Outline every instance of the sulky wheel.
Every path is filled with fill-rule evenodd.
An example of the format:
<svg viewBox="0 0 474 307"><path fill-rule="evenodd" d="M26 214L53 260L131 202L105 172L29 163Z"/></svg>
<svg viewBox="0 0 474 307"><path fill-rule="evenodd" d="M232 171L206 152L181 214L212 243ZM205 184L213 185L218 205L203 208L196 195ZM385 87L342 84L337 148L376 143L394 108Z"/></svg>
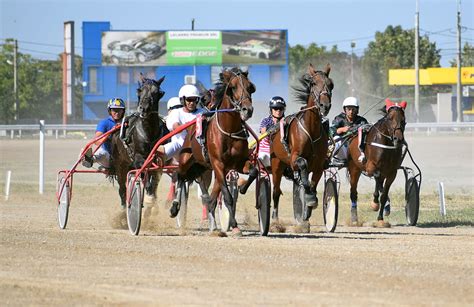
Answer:
<svg viewBox="0 0 474 307"><path fill-rule="evenodd" d="M416 226L419 212L419 187L418 182L415 177L412 177L407 180L406 185L406 196L405 194L406 202L405 210L407 223L410 226Z"/></svg>
<svg viewBox="0 0 474 307"><path fill-rule="evenodd" d="M57 193L61 193L59 197L58 207L57 212L58 210L58 224L61 229L65 229L67 224L68 219L68 215L71 197L71 190L70 181L64 181L67 180L63 177L59 179L58 178ZM62 187L62 192L61 190Z"/></svg>
<svg viewBox="0 0 474 307"><path fill-rule="evenodd" d="M270 181L268 177L263 177L258 179L257 185L258 185L256 190L258 194L257 195L257 202L258 214L259 220L260 232L262 236L267 236L269 231L270 221L270 201L271 203L270 194Z"/></svg>
<svg viewBox="0 0 474 307"><path fill-rule="evenodd" d="M323 215L325 227L328 232L334 232L336 228L337 224L338 214L338 199L337 184L335 180L330 178L325 181L323 204Z"/></svg>
<svg viewBox="0 0 474 307"><path fill-rule="evenodd" d="M136 177L132 176L129 178L128 189L130 196L127 195L127 220L128 226L130 233L134 235L138 235L140 229L143 198L144 187L141 178L137 178L134 184L134 178Z"/></svg>

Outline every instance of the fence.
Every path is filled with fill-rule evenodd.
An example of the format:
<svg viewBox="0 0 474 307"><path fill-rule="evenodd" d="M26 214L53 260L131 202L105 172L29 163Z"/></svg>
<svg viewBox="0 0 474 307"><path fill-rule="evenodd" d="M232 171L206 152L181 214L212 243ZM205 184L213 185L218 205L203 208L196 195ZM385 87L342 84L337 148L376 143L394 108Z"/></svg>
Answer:
<svg viewBox="0 0 474 307"><path fill-rule="evenodd" d="M434 132L450 132L467 131L472 132L474 129L474 122L463 122L459 123L455 122L447 122L441 123L431 122L429 123L408 123L406 127L407 131L425 132L429 133ZM70 132L84 132L93 133L97 126L93 124L76 124L72 125L52 124L45 124L45 133L48 137L54 135L57 140L60 136L66 138ZM16 137L21 138L22 136L22 132L27 132L30 134L39 134L40 127L39 124L33 124L29 125L0 125L0 138L10 136L11 140ZM258 125L252 125L253 131L258 131Z"/></svg>

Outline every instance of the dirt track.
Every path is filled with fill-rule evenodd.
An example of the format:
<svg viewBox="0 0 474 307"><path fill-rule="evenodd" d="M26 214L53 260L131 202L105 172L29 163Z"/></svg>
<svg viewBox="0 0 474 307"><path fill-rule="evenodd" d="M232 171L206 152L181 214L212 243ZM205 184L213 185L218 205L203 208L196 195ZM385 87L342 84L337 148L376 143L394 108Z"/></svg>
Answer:
<svg viewBox="0 0 474 307"><path fill-rule="evenodd" d="M403 227L403 208L397 203L390 219L392 228L354 227L343 226L349 214L345 208L341 210L339 224L335 234L325 233L322 226L320 209L315 213L310 234L297 234L291 227L291 211L288 193L283 200L281 216L288 232L263 238L258 235L252 194L240 200L237 219L242 226L244 236L239 238L210 236L207 231L199 228L200 208L194 190L191 196L190 229L184 232L176 230L173 220L168 218L164 202L160 200L137 237L131 236L127 230L121 229L120 212L116 190L101 177L94 177L75 188L67 230L59 230L56 221L56 211L53 186L48 184L44 196L37 195L37 185L13 184L11 199L7 202L0 198L0 295L3 304L12 305L186 305L427 305L461 305L472 306L474 302L474 273L473 266L474 228L470 226L446 227ZM16 166L25 154L2 147L2 158L5 164ZM360 215L369 223L376 215L360 202ZM70 162L56 161L52 168L57 169L59 164L69 166ZM58 152L58 156L73 156L69 153ZM164 181L161 186L164 190L167 185Z"/></svg>
<svg viewBox="0 0 474 307"><path fill-rule="evenodd" d="M334 234L324 233L321 224L313 225L311 234L282 233L263 238L259 236L251 208L238 216L244 230L242 238L210 236L207 231L197 229L200 209L195 207L190 209L193 228L185 232L178 231L166 216L166 210L160 209L138 237L131 236L127 230L118 229L117 215L120 211L110 196L94 202L92 196L77 196L67 229L61 232L56 225L56 211L51 196L39 198L37 203L28 205L18 204L18 199L1 204L0 296L3 304L22 305L120 304L193 305L225 304L294 305L369 305L419 305L423 304L470 305L474 302L473 255L473 227L423 228L394 225L390 228L354 227L339 226ZM86 191L81 191L80 195L87 195Z"/></svg>

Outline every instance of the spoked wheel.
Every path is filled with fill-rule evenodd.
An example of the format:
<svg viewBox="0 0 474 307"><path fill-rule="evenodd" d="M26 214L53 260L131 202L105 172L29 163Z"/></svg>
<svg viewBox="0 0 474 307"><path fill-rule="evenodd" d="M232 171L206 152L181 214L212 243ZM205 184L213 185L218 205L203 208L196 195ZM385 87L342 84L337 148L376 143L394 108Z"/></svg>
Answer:
<svg viewBox="0 0 474 307"><path fill-rule="evenodd" d="M418 182L415 177L412 177L407 180L406 185L406 196L405 194L406 202L405 210L407 223L410 226L416 226L419 212L419 187Z"/></svg>
<svg viewBox="0 0 474 307"><path fill-rule="evenodd" d="M58 178L57 193L61 193L59 197L58 207L57 212L58 210L58 224L61 229L65 229L67 224L68 219L68 215L71 197L71 190L70 181L65 182L66 179L63 177L59 179ZM62 186L63 188L61 192L61 190Z"/></svg>
<svg viewBox="0 0 474 307"><path fill-rule="evenodd" d="M323 216L326 229L329 232L334 232L336 228L337 224L338 214L338 201L337 182L332 178L328 178L325 183L323 203Z"/></svg>
<svg viewBox="0 0 474 307"><path fill-rule="evenodd" d="M180 204L179 207L178 215L176 217L177 228L183 228L186 226L187 212L187 204L189 192L189 184L184 181L183 180L177 190L177 198Z"/></svg>
<svg viewBox="0 0 474 307"><path fill-rule="evenodd" d="M305 197L305 191L303 186L297 183L293 183L293 206L294 216L297 223L297 224L301 224L302 223L310 217L312 208L306 206Z"/></svg>
<svg viewBox="0 0 474 307"><path fill-rule="evenodd" d="M260 228L260 232L262 236L267 236L269 231L270 221L270 183L269 178L265 177L261 177L257 182L257 201L259 224Z"/></svg>
<svg viewBox="0 0 474 307"><path fill-rule="evenodd" d="M230 219L231 213L225 203L225 200L221 192L218 198L217 211L218 209L218 216L221 230L226 232L230 230ZM235 212L237 200L239 193L237 184L237 180L232 179L227 182L227 186L229 191L232 196L232 203L231 207L232 207L234 214Z"/></svg>
<svg viewBox="0 0 474 307"><path fill-rule="evenodd" d="M134 185L134 176L130 176L128 185L129 189L130 197L127 197L127 214L127 220L128 226L130 233L134 235L138 235L140 229L141 221L141 217L143 198L144 187L141 178L137 178Z"/></svg>

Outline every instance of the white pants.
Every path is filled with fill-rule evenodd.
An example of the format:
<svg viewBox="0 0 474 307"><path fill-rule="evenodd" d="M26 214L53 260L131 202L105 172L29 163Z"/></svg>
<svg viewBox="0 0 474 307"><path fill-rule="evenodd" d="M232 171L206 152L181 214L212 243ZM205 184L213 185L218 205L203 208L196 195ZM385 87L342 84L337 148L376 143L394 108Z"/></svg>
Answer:
<svg viewBox="0 0 474 307"><path fill-rule="evenodd" d="M98 163L102 166L106 168L110 168L110 154L102 147L104 146L100 146L98 150L96 151L94 155L93 160Z"/></svg>
<svg viewBox="0 0 474 307"><path fill-rule="evenodd" d="M184 138L179 137L176 135L172 137L170 142L163 145L164 147L165 155L167 160L171 159L172 158L179 153L179 152L182 147L184 142Z"/></svg>

